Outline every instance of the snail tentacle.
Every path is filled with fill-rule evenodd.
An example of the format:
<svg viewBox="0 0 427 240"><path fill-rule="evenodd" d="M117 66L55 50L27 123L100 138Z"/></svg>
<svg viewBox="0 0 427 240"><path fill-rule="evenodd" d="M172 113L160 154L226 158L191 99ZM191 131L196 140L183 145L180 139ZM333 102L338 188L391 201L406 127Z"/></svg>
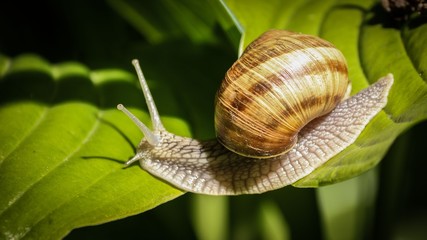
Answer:
<svg viewBox="0 0 427 240"><path fill-rule="evenodd" d="M134 115L122 104L117 104L117 109L121 111L127 115L138 127L144 135L145 138L142 140L146 140L152 147L158 146L161 140L160 132L165 130L162 123L156 106L142 71L138 60L135 59L131 61L135 68L146 102L150 115L153 127L153 131L152 131ZM125 163L128 165L139 159L132 159Z"/></svg>
<svg viewBox="0 0 427 240"><path fill-rule="evenodd" d="M138 60L133 58L132 63L136 71L145 99L150 114L154 132L165 130L162 123L156 106L153 98L150 91L147 83L144 76Z"/></svg>

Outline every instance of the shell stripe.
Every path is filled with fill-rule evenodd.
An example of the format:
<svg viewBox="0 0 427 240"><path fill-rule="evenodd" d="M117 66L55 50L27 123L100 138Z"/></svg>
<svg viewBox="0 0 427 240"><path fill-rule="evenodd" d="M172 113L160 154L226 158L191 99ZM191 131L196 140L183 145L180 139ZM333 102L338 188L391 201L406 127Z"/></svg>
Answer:
<svg viewBox="0 0 427 240"><path fill-rule="evenodd" d="M231 73L233 68L235 68L236 72L240 74L245 74L244 69L249 69L247 68L239 69L239 64L246 64L250 69L257 66L272 59L297 51L306 52L312 51L312 49L322 48L326 49L325 53L332 49L332 50L336 51L336 48L330 43L326 41L313 36L305 35L300 35L296 34L294 35L286 36L282 36L278 38L270 40L270 39L263 41L256 41L249 45L242 55L245 55L245 57L238 60L233 65L227 73L227 74ZM237 79L239 76L235 74L233 79ZM270 46L272 45L276 46L273 48Z"/></svg>
<svg viewBox="0 0 427 240"><path fill-rule="evenodd" d="M337 72L343 75L346 75L347 69L345 62L334 59L322 59L323 63L320 62L307 64L303 69L294 69L295 71L291 73L285 68L283 68L279 71L270 73L267 77L263 77L255 68L251 68L258 75L250 74L253 78L257 77L257 81L253 81L252 85L248 86L246 91L243 87L239 88L233 85L237 82L241 82L234 75L232 83L228 75L224 82L228 82L220 89L219 94L223 94L228 88L233 87L235 92L235 96L232 100L232 106L240 111L243 111L253 102L254 98L261 96L269 92L274 87L280 87L284 84L286 80L293 79L301 79L309 73L311 75L330 74ZM241 68L246 69L245 72L248 73L250 69L249 68ZM319 66L328 66L328 68L319 68ZM270 59L269 61L277 61L277 59ZM248 75L242 75L240 77L244 78ZM265 79L264 81L260 81L261 77ZM268 65L267 61L263 64ZM256 68L263 68L260 66ZM280 59L280 56L276 57ZM250 82L252 79L248 79Z"/></svg>

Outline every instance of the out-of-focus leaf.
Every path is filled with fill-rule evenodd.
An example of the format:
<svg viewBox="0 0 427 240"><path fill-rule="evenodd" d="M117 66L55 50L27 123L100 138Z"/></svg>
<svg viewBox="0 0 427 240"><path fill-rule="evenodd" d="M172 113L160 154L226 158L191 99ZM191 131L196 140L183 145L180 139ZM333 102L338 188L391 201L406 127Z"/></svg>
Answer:
<svg viewBox="0 0 427 240"><path fill-rule="evenodd" d="M212 41L216 38L212 34L212 28L216 22L215 15L208 3L201 1L186 0L182 1L167 1L163 0L157 1L113 0L109 0L110 5L124 18L131 24L152 43L157 43L172 38L183 36L187 37L195 42L201 42Z"/></svg>

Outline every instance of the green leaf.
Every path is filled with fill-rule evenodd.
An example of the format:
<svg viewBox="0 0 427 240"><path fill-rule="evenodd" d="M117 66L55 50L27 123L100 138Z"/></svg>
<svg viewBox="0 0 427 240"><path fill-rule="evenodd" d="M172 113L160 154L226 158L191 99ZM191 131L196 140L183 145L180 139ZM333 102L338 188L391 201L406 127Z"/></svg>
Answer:
<svg viewBox="0 0 427 240"><path fill-rule="evenodd" d="M74 228L102 223L140 213L180 196L183 192L141 170L138 164L123 169L123 163L135 154L135 149L142 137L142 133L129 120L125 115L116 109L117 103L123 103L143 121L149 125L145 102L134 72L130 72L119 69L107 69L92 71L77 62L67 62L54 65L35 55L24 55L12 59L0 56L0 138L9 140L0 145L0 234L0 238L60 238ZM219 48L205 45L197 47L177 41L154 46L133 49L135 55L143 54L142 64L166 128L179 135L186 136L193 134L204 139L213 136L213 113L201 115L195 113L210 109L211 101L198 101L202 98L214 99L216 82L211 80L219 79L231 61L229 54L215 55ZM187 115L194 124L190 132L189 125L184 120ZM169 59L157 58L159 53L168 55ZM219 70L210 68L214 62ZM174 62L179 54L182 61ZM195 92L191 96L187 91Z"/></svg>
<svg viewBox="0 0 427 240"><path fill-rule="evenodd" d="M147 210L181 195L181 191L177 190L145 173L137 165L124 169L122 163L134 154L134 148L139 142L141 135L134 125L129 124L128 119L114 107L116 103L123 102L129 106L143 119L147 120L147 116L134 107L142 108L141 94L137 88L134 75L120 70L111 70L90 71L80 64L70 62L52 66L41 58L31 55L25 55L12 60L2 57L0 62L7 62L8 68L1 79L0 138L4 140L0 147L0 238L38 238L42 236L56 239L61 237L73 228L109 221ZM184 134L187 128L186 124L176 118L166 118L165 123L168 127ZM126 91L126 100L122 97Z"/></svg>

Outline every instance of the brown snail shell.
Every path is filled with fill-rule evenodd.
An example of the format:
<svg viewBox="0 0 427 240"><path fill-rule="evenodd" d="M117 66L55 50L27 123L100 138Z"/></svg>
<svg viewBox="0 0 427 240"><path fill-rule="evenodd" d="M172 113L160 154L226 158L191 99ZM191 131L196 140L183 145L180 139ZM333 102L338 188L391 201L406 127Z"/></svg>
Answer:
<svg viewBox="0 0 427 240"><path fill-rule="evenodd" d="M330 43L318 37L281 30L269 30L249 45L242 55L227 72L225 77L218 91L215 109L215 127L218 140L227 148L241 155L259 158L267 158L285 153L291 149L296 143L299 131L310 121L331 111L344 98L349 84L346 60L341 52Z"/></svg>
<svg viewBox="0 0 427 240"><path fill-rule="evenodd" d="M354 142L372 118L386 105L388 93L393 83L393 76L389 74L355 95L342 100L349 85L347 77L345 61L341 53L329 43L317 37L276 30L266 33L249 45L242 57L232 66L218 92L220 98L231 99L227 106L223 99L217 100L216 128L225 133L239 135L239 131L229 127L217 126L221 123L235 125L234 120L251 122L246 117L253 116L258 119L250 123L248 128L259 132L254 136L249 135L247 139L240 139L244 144L253 145L248 139L269 141L269 144L259 144L268 150L249 150L261 157L250 157L238 154L221 145L218 140L204 141L178 136L169 132L164 128L144 76L137 60L132 61L137 73L151 117L152 131L120 104L116 107L125 113L139 128L144 135L133 158L126 162L127 166L138 160L142 168L157 177L181 189L197 193L213 195L230 195L262 193L289 185L308 175ZM268 140L269 137L279 138L274 131L266 132L270 129L277 129L285 133L283 139ZM241 82L243 87L236 87L234 82ZM255 107L254 113L248 113L247 109ZM222 142L228 141L225 135L220 137ZM234 116L244 112L245 118ZM217 120L218 116L222 118L226 116L229 120ZM251 82L255 75L259 83ZM271 146L280 150L269 151ZM274 127L261 125L272 123ZM256 100L257 96L266 100ZM306 83L307 80L313 80L313 83ZM283 143L285 147L276 146ZM268 151L273 155L267 157ZM287 133L293 130L298 133ZM249 89L249 93L241 92ZM294 77L288 80L287 76ZM271 100L277 97L282 99ZM234 151L241 152L240 148ZM263 117L257 116L267 114Z"/></svg>

